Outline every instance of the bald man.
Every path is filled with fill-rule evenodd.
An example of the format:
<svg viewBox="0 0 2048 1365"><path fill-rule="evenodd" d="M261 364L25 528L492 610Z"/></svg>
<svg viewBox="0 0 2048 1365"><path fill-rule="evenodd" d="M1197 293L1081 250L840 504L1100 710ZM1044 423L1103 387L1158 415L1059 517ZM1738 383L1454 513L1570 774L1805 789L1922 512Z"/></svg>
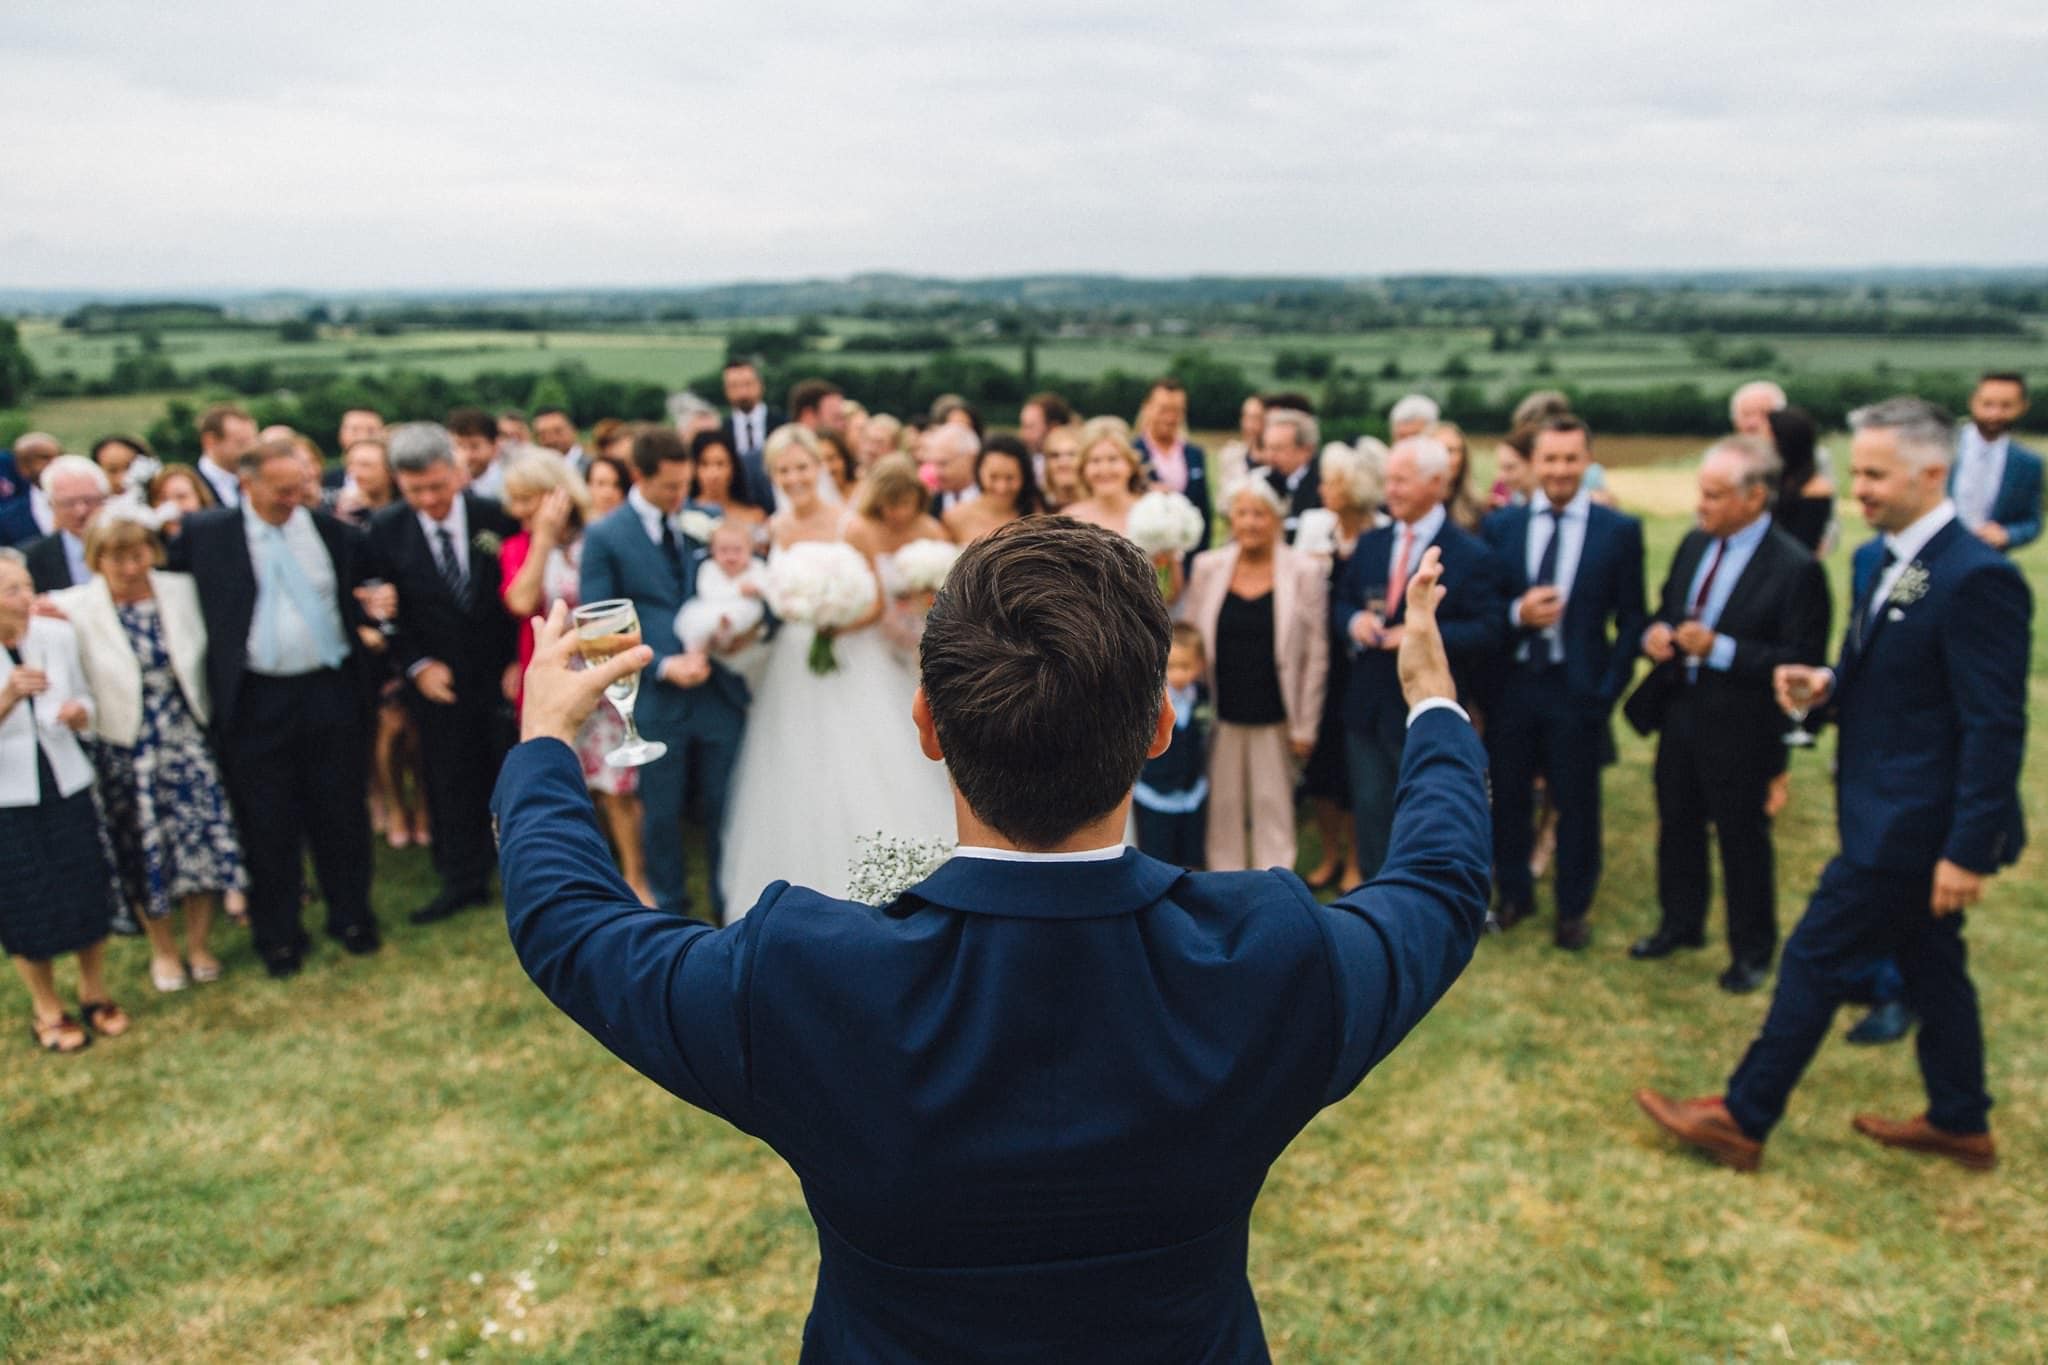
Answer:
<svg viewBox="0 0 2048 1365"><path fill-rule="evenodd" d="M38 484L47 465L61 453L61 444L54 436L43 432L29 432L17 439L11 453L0 451L0 546L22 546L52 534L56 528L54 509Z"/></svg>

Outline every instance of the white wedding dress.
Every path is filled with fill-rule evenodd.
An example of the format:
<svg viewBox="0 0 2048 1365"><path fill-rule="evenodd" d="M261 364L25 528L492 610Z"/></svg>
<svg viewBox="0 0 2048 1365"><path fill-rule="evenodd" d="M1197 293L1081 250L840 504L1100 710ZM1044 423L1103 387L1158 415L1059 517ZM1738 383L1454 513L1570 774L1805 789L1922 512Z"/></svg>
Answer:
<svg viewBox="0 0 2048 1365"><path fill-rule="evenodd" d="M952 841L956 833L951 787L942 764L924 758L910 713L916 681L914 656L901 642L914 633L894 604L880 623L835 638L836 671L819 676L808 669L813 628L784 622L770 644L763 678L754 695L728 806L721 878L728 920L743 916L769 884L781 879L834 896L845 896L859 836L877 834L899 839ZM900 583L890 556L882 556L877 565L886 592Z"/></svg>

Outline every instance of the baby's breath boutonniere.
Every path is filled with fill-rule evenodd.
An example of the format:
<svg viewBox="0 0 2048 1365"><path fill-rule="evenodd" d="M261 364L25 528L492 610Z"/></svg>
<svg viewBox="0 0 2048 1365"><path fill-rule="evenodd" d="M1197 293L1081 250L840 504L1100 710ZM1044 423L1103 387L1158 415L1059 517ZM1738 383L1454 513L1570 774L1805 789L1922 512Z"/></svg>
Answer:
<svg viewBox="0 0 2048 1365"><path fill-rule="evenodd" d="M1889 605L1902 607L1911 605L1925 596L1929 587L1930 577L1924 566L1917 561L1912 561L1900 573L1887 600Z"/></svg>
<svg viewBox="0 0 2048 1365"><path fill-rule="evenodd" d="M475 551L495 557L501 555L502 539L495 532L482 531L472 537L472 546Z"/></svg>
<svg viewBox="0 0 2048 1365"><path fill-rule="evenodd" d="M849 876L848 899L878 907L886 906L930 875L950 858L956 845L945 840L916 840L892 837L880 832L858 836Z"/></svg>

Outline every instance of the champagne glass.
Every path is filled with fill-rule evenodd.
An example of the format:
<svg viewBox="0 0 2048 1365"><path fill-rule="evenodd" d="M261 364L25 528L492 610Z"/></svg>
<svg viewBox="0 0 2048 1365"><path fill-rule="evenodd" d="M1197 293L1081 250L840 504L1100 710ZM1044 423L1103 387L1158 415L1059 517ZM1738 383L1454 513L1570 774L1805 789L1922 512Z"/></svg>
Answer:
<svg viewBox="0 0 2048 1365"><path fill-rule="evenodd" d="M1783 743L1790 747L1808 747L1816 743L1815 736L1803 726L1811 708L1814 688L1810 675L1801 672L1787 678L1787 691L1792 704L1786 712L1795 724L1783 737Z"/></svg>
<svg viewBox="0 0 2048 1365"><path fill-rule="evenodd" d="M382 616L373 616L372 618L379 632L387 639L393 638L396 631L395 623L392 619ZM367 578L362 580L359 586L363 589L373 593L388 586L387 581L380 578Z"/></svg>
<svg viewBox="0 0 2048 1365"><path fill-rule="evenodd" d="M613 599L578 607L572 614L580 652L587 665L601 664L616 654L641 644L640 626L633 601L626 599ZM636 670L607 686L606 695L625 723L626 738L620 746L606 754L606 763L616 767L632 767L651 763L667 753L666 743L644 740L635 729L634 713L640 682L640 670Z"/></svg>
<svg viewBox="0 0 2048 1365"><path fill-rule="evenodd" d="M1364 603L1364 609L1373 618L1376 628L1376 634L1385 630L1387 620L1388 600L1383 588L1380 592L1367 596Z"/></svg>

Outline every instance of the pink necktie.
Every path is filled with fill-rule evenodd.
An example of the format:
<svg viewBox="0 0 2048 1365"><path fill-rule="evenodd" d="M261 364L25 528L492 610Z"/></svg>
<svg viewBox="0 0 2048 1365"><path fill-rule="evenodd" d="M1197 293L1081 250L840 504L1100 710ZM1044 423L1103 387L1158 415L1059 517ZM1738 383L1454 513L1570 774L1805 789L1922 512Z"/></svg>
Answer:
<svg viewBox="0 0 2048 1365"><path fill-rule="evenodd" d="M1413 531L1412 526L1403 523L1398 550L1393 570L1389 578L1387 590L1388 616L1399 610L1409 573Z"/></svg>

